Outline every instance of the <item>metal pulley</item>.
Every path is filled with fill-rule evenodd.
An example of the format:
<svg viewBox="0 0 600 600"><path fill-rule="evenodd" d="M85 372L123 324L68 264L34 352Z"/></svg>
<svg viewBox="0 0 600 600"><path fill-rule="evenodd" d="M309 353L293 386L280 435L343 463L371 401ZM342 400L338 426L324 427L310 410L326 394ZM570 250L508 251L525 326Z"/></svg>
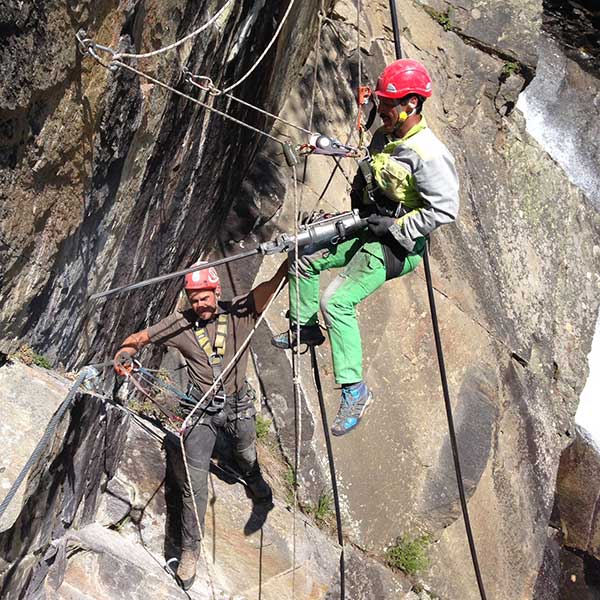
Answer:
<svg viewBox="0 0 600 600"><path fill-rule="evenodd" d="M298 155L304 156L312 154L327 155L331 156L357 158L361 156L361 152L359 148L345 144L333 137L318 133L315 133L310 136L308 143L298 147Z"/></svg>

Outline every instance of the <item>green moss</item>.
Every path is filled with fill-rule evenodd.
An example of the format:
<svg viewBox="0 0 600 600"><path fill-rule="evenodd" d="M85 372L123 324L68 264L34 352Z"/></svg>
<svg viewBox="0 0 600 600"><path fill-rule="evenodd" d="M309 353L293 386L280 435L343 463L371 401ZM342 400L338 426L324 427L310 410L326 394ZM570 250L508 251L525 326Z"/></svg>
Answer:
<svg viewBox="0 0 600 600"><path fill-rule="evenodd" d="M47 369L51 369L52 365L48 359L42 355L39 354L34 352L33 356L33 360L34 364L42 368Z"/></svg>
<svg viewBox="0 0 600 600"><path fill-rule="evenodd" d="M512 75L520 73L522 67L516 62L509 61L509 62L504 63L500 76L502 80L506 80Z"/></svg>
<svg viewBox="0 0 600 600"><path fill-rule="evenodd" d="M14 353L9 356L9 360L21 362L29 366L35 365L45 369L52 369L52 363L44 356L34 351L28 344L24 344Z"/></svg>
<svg viewBox="0 0 600 600"><path fill-rule="evenodd" d="M334 514L333 497L331 493L327 491L323 491L320 496L316 504L309 507L308 508L307 512L312 515L318 525L327 525L331 523Z"/></svg>
<svg viewBox="0 0 600 600"><path fill-rule="evenodd" d="M260 414L256 414L256 434L257 440L261 441L265 441L267 439L272 421L264 417Z"/></svg>
<svg viewBox="0 0 600 600"><path fill-rule="evenodd" d="M134 412L139 415L155 418L159 415L162 415L155 406L150 400L143 398L145 399L132 399L128 400L127 404L128 408Z"/></svg>
<svg viewBox="0 0 600 600"><path fill-rule="evenodd" d="M445 31L451 31L454 27L452 21L452 17L451 8L449 8L444 12L440 12L433 9L429 7L425 8L432 18L442 26Z"/></svg>
<svg viewBox="0 0 600 600"><path fill-rule="evenodd" d="M398 569L408 574L413 575L429 566L428 553L428 549L430 542L430 538L426 535L418 537L412 537L404 535L397 538L394 544L385 551L385 560L387 565L393 568Z"/></svg>

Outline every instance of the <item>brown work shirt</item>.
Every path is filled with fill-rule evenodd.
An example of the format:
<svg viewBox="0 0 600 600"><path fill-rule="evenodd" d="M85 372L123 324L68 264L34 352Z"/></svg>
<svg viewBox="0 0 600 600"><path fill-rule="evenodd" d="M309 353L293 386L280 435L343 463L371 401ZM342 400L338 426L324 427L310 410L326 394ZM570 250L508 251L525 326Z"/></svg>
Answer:
<svg viewBox="0 0 600 600"><path fill-rule="evenodd" d="M148 334L151 342L176 348L180 351L186 361L191 382L204 394L214 382L213 371L206 354L199 345L195 332L199 327L206 327L210 342L214 344L217 320L216 318L208 322L201 321L192 309L176 311L148 329ZM228 317L226 343L223 367L227 367L247 337L259 316L256 312L252 292L245 295L237 297L230 301L219 302L216 314L227 313ZM246 373L248 357L248 346L234 365L224 376L223 383L226 395L232 395L242 390Z"/></svg>

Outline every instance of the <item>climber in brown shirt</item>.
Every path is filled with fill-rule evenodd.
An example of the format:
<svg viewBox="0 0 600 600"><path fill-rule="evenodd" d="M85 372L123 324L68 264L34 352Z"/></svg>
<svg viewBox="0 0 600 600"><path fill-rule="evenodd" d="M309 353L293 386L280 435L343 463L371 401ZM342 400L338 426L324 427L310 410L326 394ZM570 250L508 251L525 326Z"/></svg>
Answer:
<svg viewBox="0 0 600 600"><path fill-rule="evenodd" d="M248 293L226 302L220 300L221 290L219 276L214 268L196 270L186 276L184 286L191 308L173 313L149 328L131 335L124 340L115 356L115 370L121 375L126 375L132 357L150 342L177 348L186 361L190 380L193 385L191 395L197 402L201 400L223 370L230 364L287 273L287 261L283 262L274 277L260 284ZM265 515L272 506L271 488L262 476L256 453L255 442L256 438L254 396L245 379L249 351L247 347L240 355L231 369L224 374L222 381L194 413L193 424L184 434L184 443L192 487L192 491L186 478L183 487L182 529L182 552L177 574L180 583L185 590L191 587L195 579L201 535L197 523L191 491L194 497L203 533L208 494L208 474L211 457L218 431L223 431L232 447L233 453L255 502L265 509ZM254 529L248 524L248 533Z"/></svg>

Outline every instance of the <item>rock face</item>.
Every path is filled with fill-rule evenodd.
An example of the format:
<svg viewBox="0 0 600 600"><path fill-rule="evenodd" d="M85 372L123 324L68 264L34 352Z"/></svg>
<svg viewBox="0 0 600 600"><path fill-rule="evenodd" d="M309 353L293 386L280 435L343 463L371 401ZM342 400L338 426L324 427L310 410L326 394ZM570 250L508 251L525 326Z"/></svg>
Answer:
<svg viewBox="0 0 600 600"><path fill-rule="evenodd" d="M600 568L598 540L598 504L600 493L600 483L598 479L598 467L600 463L600 454L596 445L584 429L577 427L575 439L563 452L560 461L557 477L555 507L553 513L542 565L535 588L534 599L539 600L592 600L600 596Z"/></svg>
<svg viewBox="0 0 600 600"><path fill-rule="evenodd" d="M600 523L598 519L598 511L600 507L600 482L598 478L600 462L600 453L594 444L578 431L576 438L570 446L562 454L557 479L557 506L561 527L565 535L564 543L569 547L578 549L600 560Z"/></svg>
<svg viewBox="0 0 600 600"><path fill-rule="evenodd" d="M50 567L60 555L61 539L72 530L83 527L93 522L102 488L114 474L125 442L128 417L123 411L90 395L78 395L50 443L30 472L22 487L21 494L14 499L3 519L0 534L0 593L3 598L37 598ZM70 382L35 369L17 364L3 366L0 370L2 381L0 400L5 430L3 435L11 463L10 468L3 472L3 489L7 489L28 459L34 444L44 431L54 410L66 395ZM28 413L33 415L25 429L19 429ZM11 412L16 405L20 410ZM20 451L15 449L17 441Z"/></svg>
<svg viewBox="0 0 600 600"><path fill-rule="evenodd" d="M600 114L600 99L597 86L597 76L586 72L575 62L564 55L565 50L552 38L541 36L538 46L539 59L536 77L519 99L518 107L527 115L527 129L544 147L551 156L562 166L572 182L582 189L596 207L600 209L600 177L597 166L600 155L600 126L597 119ZM569 105L568 115L564 114L560 107Z"/></svg>
<svg viewBox="0 0 600 600"><path fill-rule="evenodd" d="M543 9L542 2L455 2L404 3L400 14L404 54L424 61L434 77L435 93L424 109L429 124L455 156L463 186L459 221L435 233L431 243L433 279L470 512L488 597L533 598L545 553L557 560L554 530L548 531L561 452L572 440L573 420L600 297L600 218L595 207L527 131L523 115L515 108L519 94L534 77ZM0 334L4 350L25 339L52 357L69 364L112 353L117 340L166 314L174 305L178 285L165 284L82 310L88 293L185 266L202 251L234 252L282 230L291 231L296 214L291 176L277 143L260 144L257 138L122 70L110 72L77 55L72 32L83 26L90 35L115 47L150 50L178 39L216 11L216 3L78 3L75 8L58 2L46 9L24 2L20 13L3 10L2 23L10 23L2 64L12 64L33 48L43 48L46 68L32 60L20 84L7 73L12 89L3 96L2 188ZM468 600L478 597L458 505L422 268L409 277L390 282L359 307L367 379L376 400L361 428L334 443L347 536L378 556L398 535L428 532L435 542L429 550L430 568L420 576L442 598ZM345 140L354 126L359 54L362 82L373 82L393 51L386 0L364 0L358 54L355 4L346 0L337 2L322 27L313 128ZM176 87L184 87L179 67L210 75L220 87L241 77L272 34L284 10L283 2L236 3L198 44L181 47L176 58L162 57L147 68ZM298 3L271 55L237 93L267 109L278 110L292 88L283 116L306 127L311 106L317 1ZM295 454L289 357L269 347L269 333L286 329L284 293L254 343L258 378L287 458ZM300 478L303 496L313 501L329 484L320 419L308 360L300 368L303 392ZM128 554L135 569L140 555L132 550L104 551L115 532L68 532L73 542L93 550L76 558L62 581L59 570L48 579L69 587L97 572L104 590L112 589L108 572ZM345 160L322 199L333 163L311 156L304 185L299 185L298 208L347 209L348 182L355 165ZM281 257L246 262L232 271L231 291L241 291L272 273ZM329 421L339 406L326 344L318 349ZM234 102L227 109L255 125L272 125ZM247 592L231 569L219 584L233 593ZM278 122L270 133L305 142L302 136ZM289 546L275 535L281 553L281 574L289 567ZM316 568L313 579L317 595L330 585ZM318 564L307 537L308 565ZM117 516L124 507L116 503L105 510ZM131 594L142 594L132 581Z"/></svg>
<svg viewBox="0 0 600 600"><path fill-rule="evenodd" d="M429 11L403 4L401 24L405 54L424 61L431 70L437 88L424 109L429 123L456 156L462 183L462 205L458 223L440 230L432 237L432 266L437 305L472 522L487 594L493 597L532 598L542 562L554 499L556 475L562 450L572 440L573 416L586 374L586 361L598 307L600 265L597 245L600 218L594 207L527 132L523 115L515 109L518 95L534 74L524 64L520 73L508 72L505 52L495 44L504 31L493 14L480 20L481 44L469 39L475 30L456 21L448 32ZM430 549L431 568L423 577L442 598L478 598L458 501L422 270L404 279L389 283L359 306L366 379L376 398L365 422L352 434L333 442L347 519L346 531L361 544L377 552L404 533L429 532L437 542ZM346 140L352 91L331 64L356 74L354 15L351 3L337 3L335 34L325 27L315 118L317 126ZM362 26L363 78L373 83L386 60L393 56L385 2L373 2ZM315 158L310 162L305 186L301 186L302 211L317 206L327 210L347 208L347 182L338 170L324 199L319 198L332 169ZM303 438L303 454L324 456L324 445L308 360L300 370L308 404L306 428L315 430L311 440ZM339 404L326 345L318 349L330 422ZM266 386L290 366L285 357L277 359L269 349L258 347L257 356L267 355ZM302 473L305 486L314 497L327 477L323 459L321 477L316 476L313 462L307 458ZM289 189L277 222L283 231L293 229L293 190ZM535 63L536 36L530 35L535 22L541 26L541 13L523 26L522 43L529 43L529 63ZM284 297L268 317L273 333L286 328ZM292 95L283 114L292 118L308 101L301 93ZM278 426L283 430L293 424L291 399L281 398L288 413ZM325 103L329 86L334 86L340 110ZM260 279L271 273L275 265L265 262ZM323 287L332 275L322 274Z"/></svg>
<svg viewBox="0 0 600 600"><path fill-rule="evenodd" d="M172 306L179 286L172 283L114 302L86 305L86 298L92 292L188 265L212 244L262 139L124 69L108 70L78 52L75 33L81 29L98 42L138 53L165 47L207 21L224 3L211 0L192 2L177 0L152 4L56 0L43 6L27 0L18 11L0 5L0 19L7 34L1 50L4 86L0 101L0 271L2 275L0 302L0 337L2 349L11 349L16 340L28 339L38 350L69 365L105 352L151 315L165 314ZM137 62L137 67L188 94L194 91L183 79L182 68L209 76L221 88L241 79L254 64L258 51L268 44L285 10L281 1L229 3L218 23L172 53ZM256 71L234 92L267 110L277 110L297 76L311 46L307 42L316 25L319 2L311 0L296 4L278 41ZM215 106L259 128L270 126L265 117L236 102L209 97Z"/></svg>
<svg viewBox="0 0 600 600"><path fill-rule="evenodd" d="M179 518L182 503L178 485L183 471L176 437L137 417L130 420L126 411L92 395L80 395L48 450L31 471L22 501L14 500L18 516L4 522L0 538L0 588L3 598L96 598L181 598L182 592L163 568L166 560L180 557ZM272 480L276 496L275 505L262 529L244 536L245 524L257 517L242 485L215 463L210 479L210 494L199 579L189 593L196 600L261 598L272 600L292 598L339 598L339 547L298 510L295 514L278 494L277 472L269 472L270 461L265 456L266 476ZM12 433L19 423L19 413L12 417L4 409L29 398L29 391L38 391L39 416L28 432L30 438L41 433L47 423L41 417L68 388L68 381L52 376L53 385L48 385L48 374L17 364L0 368L3 385L0 406ZM345 551L349 574L346 584L347 597L374 600L405 598L412 587L409 581L395 574L349 545ZM20 469L30 451L24 447L22 456L13 451L14 466ZM3 481L11 483L15 475L3 473ZM5 437L9 443L14 434Z"/></svg>

